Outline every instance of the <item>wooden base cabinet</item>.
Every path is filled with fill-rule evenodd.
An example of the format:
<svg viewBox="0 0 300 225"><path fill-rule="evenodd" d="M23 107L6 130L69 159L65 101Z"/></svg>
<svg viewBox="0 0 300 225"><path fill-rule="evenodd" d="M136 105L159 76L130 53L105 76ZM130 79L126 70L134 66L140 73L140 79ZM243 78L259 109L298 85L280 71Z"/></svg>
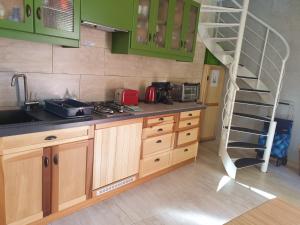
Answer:
<svg viewBox="0 0 300 225"><path fill-rule="evenodd" d="M137 174L139 170L139 162L141 151L142 125L142 119L136 119L121 122L116 125L112 124L111 127L101 127L95 131L94 154L93 177L93 190L99 189L99 188L133 175Z"/></svg>
<svg viewBox="0 0 300 225"><path fill-rule="evenodd" d="M3 225L8 224L21 225L30 223L42 218L43 217L42 204L42 163L43 149L36 149L28 151L14 154L1 156L0 187L0 200L1 198L0 207L0 224Z"/></svg>

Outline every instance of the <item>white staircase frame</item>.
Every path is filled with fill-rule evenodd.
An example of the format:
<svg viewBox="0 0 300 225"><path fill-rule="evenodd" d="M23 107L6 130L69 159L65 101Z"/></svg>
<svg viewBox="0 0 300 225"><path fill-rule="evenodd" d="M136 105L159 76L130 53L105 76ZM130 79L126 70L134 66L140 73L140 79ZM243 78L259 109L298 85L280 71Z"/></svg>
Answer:
<svg viewBox="0 0 300 225"><path fill-rule="evenodd" d="M204 6L201 12L208 13L214 13L218 12L227 13L236 20L228 24L220 23L220 18L219 14L216 22L204 23L202 27L200 22L199 29L199 35L206 46L221 62L229 68L229 76L226 93L224 100L224 106L222 114L223 125L222 128L222 135L219 150L219 154L222 159L225 169L230 177L235 178L236 176L237 168L227 152L227 148L229 141L229 136L231 128L236 95L239 88L236 82L239 71L246 68L241 68L239 65L242 53L260 67L257 75L258 79L257 85L267 86L270 84L264 84L261 81L261 77L263 73L270 77L273 88L273 102L274 106L272 112L271 120L267 137L266 149L263 156L264 162L261 167L261 172L267 172L272 146L276 128L276 124L275 117L282 85L282 81L285 74L286 63L290 54L290 48L288 43L284 37L277 31L266 23L248 11L249 0L244 0L242 5L234 0L230 0L237 8L227 8L222 6ZM251 46L262 54L261 58L257 60L252 57L242 50L243 42L245 41L250 44L251 44L244 35L245 33L245 29L249 29L253 33L259 38L262 38L257 32L250 28L246 27L247 18L251 19L267 30L264 38L264 45L262 51L254 46ZM208 32L206 29L213 27L215 28L218 35L218 28L225 28L232 29L232 27L237 27L237 23L239 23L239 27L237 34L237 39L234 41L227 37L218 36L216 41L228 41L235 47L234 51L222 51L218 45L214 38L207 37ZM285 54L283 57L269 41L270 33L280 39L285 47ZM267 47L271 47L280 56L281 62L281 66L279 69L274 62L265 54ZM277 80L270 74L262 68L266 59L272 64L279 75ZM239 19L233 15L237 12L241 12Z"/></svg>

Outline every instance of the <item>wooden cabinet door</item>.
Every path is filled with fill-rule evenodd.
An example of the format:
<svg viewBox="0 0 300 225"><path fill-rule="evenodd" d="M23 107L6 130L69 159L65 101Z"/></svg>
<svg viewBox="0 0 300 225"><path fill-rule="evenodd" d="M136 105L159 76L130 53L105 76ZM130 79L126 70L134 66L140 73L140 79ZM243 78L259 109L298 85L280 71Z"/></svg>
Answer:
<svg viewBox="0 0 300 225"><path fill-rule="evenodd" d="M216 138L216 132L218 120L219 110L219 106L207 106L207 107L203 112L201 115L201 124L200 139L201 141L205 141L212 140Z"/></svg>
<svg viewBox="0 0 300 225"><path fill-rule="evenodd" d="M77 204L86 200L87 198L86 192L87 164L88 155L89 147L89 141L83 141L79 142L61 145L53 147L52 152L52 212L57 212Z"/></svg>
<svg viewBox="0 0 300 225"><path fill-rule="evenodd" d="M0 204L1 214L0 224L27 224L43 218L42 205L42 161L43 149L35 149L37 150L28 151L21 153L6 155L1 157L1 161L0 182L3 181L0 185L1 202Z"/></svg>
<svg viewBox="0 0 300 225"><path fill-rule="evenodd" d="M95 131L94 154L93 177L93 190L138 173L139 169L140 150L141 146L142 127L142 123L133 123L131 124L101 129Z"/></svg>

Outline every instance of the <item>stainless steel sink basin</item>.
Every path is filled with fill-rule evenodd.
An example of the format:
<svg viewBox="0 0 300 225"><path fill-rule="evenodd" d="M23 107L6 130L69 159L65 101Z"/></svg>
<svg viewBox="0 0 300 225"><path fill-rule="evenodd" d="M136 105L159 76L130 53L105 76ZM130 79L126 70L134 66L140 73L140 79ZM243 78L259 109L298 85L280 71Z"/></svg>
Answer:
<svg viewBox="0 0 300 225"><path fill-rule="evenodd" d="M30 115L25 111L21 110L6 110L4 111L0 111L0 125L6 125L24 123L38 121L40 121L39 120Z"/></svg>

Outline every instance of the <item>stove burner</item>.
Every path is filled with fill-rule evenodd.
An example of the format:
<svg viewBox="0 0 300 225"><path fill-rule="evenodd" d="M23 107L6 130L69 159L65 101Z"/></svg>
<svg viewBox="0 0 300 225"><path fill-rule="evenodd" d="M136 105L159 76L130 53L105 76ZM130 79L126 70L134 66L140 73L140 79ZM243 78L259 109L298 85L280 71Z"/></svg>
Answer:
<svg viewBox="0 0 300 225"><path fill-rule="evenodd" d="M125 111L124 106L116 103L114 102L91 102L90 105L94 106L94 113L105 117L111 117L128 116L132 114L130 113Z"/></svg>

